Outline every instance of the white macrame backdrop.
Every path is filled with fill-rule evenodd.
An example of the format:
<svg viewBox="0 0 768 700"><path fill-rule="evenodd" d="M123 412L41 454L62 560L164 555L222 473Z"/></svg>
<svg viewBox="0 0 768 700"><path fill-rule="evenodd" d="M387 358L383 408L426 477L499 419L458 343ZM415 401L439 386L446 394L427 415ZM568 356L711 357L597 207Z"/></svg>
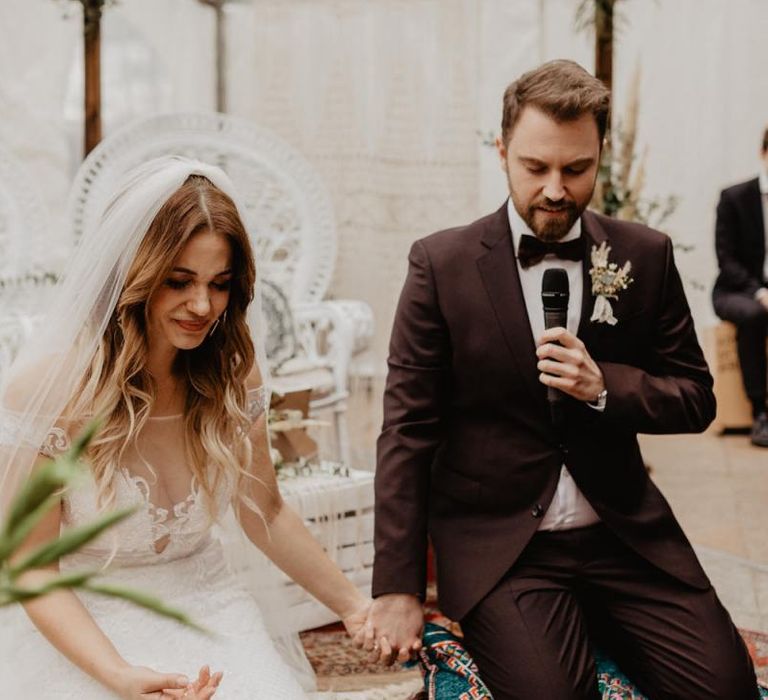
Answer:
<svg viewBox="0 0 768 700"><path fill-rule="evenodd" d="M232 112L247 116L279 133L308 156L329 183L335 207L339 239L339 254L332 291L338 297L362 298L372 305L377 323L375 340L377 371L383 372L385 352L395 303L402 284L408 249L413 240L441 228L469 220L477 213L478 169L476 124L477 98L477 65L466 57L476 54L477 22L476 2L464 0L338 0L334 2L290 2L261 1L231 13L252 32L239 34L230 51Z"/></svg>
<svg viewBox="0 0 768 700"><path fill-rule="evenodd" d="M411 241L440 228L464 223L497 207L506 194L493 150L481 144L488 132L498 132L501 93L509 80L546 59L566 56L592 66L591 37L573 30L575 0L254 0L234 3L227 8L230 111L273 130L302 152L325 178L333 198L339 233L339 256L331 292L338 297L362 298L370 303L378 316L373 367L382 372L390 325ZM695 251L677 256L684 274L709 286L715 275L713 244L714 207L720 187L756 174L759 137L768 119L768 92L763 68L768 27L768 3L763 0L625 0L620 2L615 74L616 109L620 115L636 64L642 65L638 149L648 147L646 189L648 196L678 195L681 204L667 226L679 242L696 245ZM68 0L3 0L0 4L0 141L27 171L51 215L50 250L64 239L58 221L79 152L79 84L80 20L78 3ZM123 0L104 12L103 46L105 134L136 116L170 110L212 109L213 105L213 13L193 0ZM688 292L700 328L713 320L707 292Z"/></svg>

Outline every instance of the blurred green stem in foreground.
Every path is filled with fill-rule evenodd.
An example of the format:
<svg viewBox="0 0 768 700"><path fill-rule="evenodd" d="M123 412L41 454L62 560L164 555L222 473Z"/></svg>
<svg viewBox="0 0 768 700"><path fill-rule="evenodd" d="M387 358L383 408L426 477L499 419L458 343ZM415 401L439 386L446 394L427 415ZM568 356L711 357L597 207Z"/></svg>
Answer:
<svg viewBox="0 0 768 700"><path fill-rule="evenodd" d="M68 451L34 472L15 498L5 521L0 528L0 607L30 600L58 589L78 589L124 599L164 617L170 618L202 632L206 631L183 613L168 606L155 597L133 590L94 581L100 571L69 572L59 574L38 588L25 588L17 582L27 572L47 566L76 551L133 513L133 509L125 509L105 514L92 523L64 531L55 539L22 556L17 555L19 548L48 511L54 506L66 488L73 486L82 475L84 468L80 458L99 427L96 423L91 423Z"/></svg>

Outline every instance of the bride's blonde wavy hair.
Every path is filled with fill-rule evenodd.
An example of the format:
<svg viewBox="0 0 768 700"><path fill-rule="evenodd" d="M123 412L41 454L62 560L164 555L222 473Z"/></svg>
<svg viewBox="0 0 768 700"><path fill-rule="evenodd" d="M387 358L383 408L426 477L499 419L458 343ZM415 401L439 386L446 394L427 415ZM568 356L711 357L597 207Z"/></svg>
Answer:
<svg viewBox="0 0 768 700"><path fill-rule="evenodd" d="M163 205L148 229L129 268L115 310L66 413L72 416L93 415L101 420L100 428L86 455L96 481L100 506L110 508L115 502L115 477L128 447L134 442L149 418L156 394L155 383L147 369L148 347L148 302L164 282L186 243L197 233L206 229L226 236L232 248L232 274L228 304L215 329L195 349L178 351L173 373L185 380L184 434L188 462L213 519L218 515L213 494L222 477L238 484L250 476L246 469L251 464L250 421L247 414L246 379L254 366L254 348L246 321L247 308L252 300L256 273L250 240L233 201L203 176L193 174Z"/></svg>

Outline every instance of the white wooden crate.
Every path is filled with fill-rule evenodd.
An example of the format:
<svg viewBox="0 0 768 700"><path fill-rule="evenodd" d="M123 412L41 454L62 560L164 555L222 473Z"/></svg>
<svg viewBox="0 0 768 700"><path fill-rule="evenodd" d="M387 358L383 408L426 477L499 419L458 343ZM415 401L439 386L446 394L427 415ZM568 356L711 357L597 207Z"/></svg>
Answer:
<svg viewBox="0 0 768 700"><path fill-rule="evenodd" d="M294 477L280 481L280 489L286 503L302 516L313 534L344 573L365 595L369 595L372 577L374 504L373 472L350 470L349 476L314 475ZM288 578L284 577L286 593L291 606L292 627L296 632L317 627L339 620L336 616Z"/></svg>

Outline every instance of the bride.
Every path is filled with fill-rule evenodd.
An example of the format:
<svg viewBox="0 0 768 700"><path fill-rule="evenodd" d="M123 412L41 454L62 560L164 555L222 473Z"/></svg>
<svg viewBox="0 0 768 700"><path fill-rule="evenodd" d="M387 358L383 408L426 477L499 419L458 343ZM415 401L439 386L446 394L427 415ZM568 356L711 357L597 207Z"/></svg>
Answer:
<svg viewBox="0 0 768 700"><path fill-rule="evenodd" d="M269 454L265 414L269 398L254 258L230 180L219 168L174 156L151 160L129 173L98 221L81 242L45 320L6 374L0 393L0 501L6 511L9 500L36 465L61 453L89 420L98 416L102 426L87 451L88 479L66 492L23 544L26 552L57 536L60 529L90 522L106 510L134 505L137 511L99 539L47 569L29 572L19 585L35 588L62 571L108 568L108 581L155 594L213 632L206 636L118 599L60 590L24 604L25 613L5 611L0 619L0 685L3 697L93 700L118 697L128 700L171 698L253 700L306 698L294 668L277 650L255 598L226 562L222 542L211 531L231 505L242 532L278 567L341 617L351 635L359 631L365 620L369 602L336 568L296 515L281 500Z"/></svg>

